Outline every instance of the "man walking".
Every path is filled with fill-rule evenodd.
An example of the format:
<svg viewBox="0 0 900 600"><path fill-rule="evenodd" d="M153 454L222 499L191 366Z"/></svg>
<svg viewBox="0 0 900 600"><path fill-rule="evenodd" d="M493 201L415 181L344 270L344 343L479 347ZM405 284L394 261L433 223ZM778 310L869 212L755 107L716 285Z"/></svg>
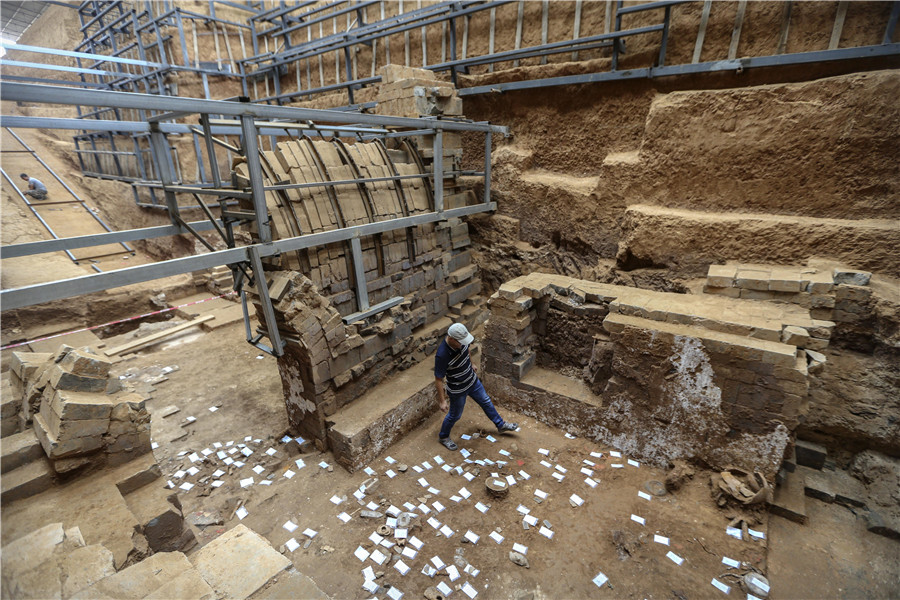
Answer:
<svg viewBox="0 0 900 600"><path fill-rule="evenodd" d="M447 412L439 434L439 442L449 450L454 451L458 449L458 445L450 439L450 431L462 415L467 397L470 396L475 400L501 433L518 430L518 424L507 422L499 415L476 373L470 360L469 347L475 339L463 324L455 323L448 328L448 333L436 351L434 372L440 410Z"/></svg>
<svg viewBox="0 0 900 600"><path fill-rule="evenodd" d="M19 177L28 183L28 189L23 193L27 196L29 196L37 200L43 200L47 198L48 192L46 186L39 180L29 176L25 173L21 173Z"/></svg>

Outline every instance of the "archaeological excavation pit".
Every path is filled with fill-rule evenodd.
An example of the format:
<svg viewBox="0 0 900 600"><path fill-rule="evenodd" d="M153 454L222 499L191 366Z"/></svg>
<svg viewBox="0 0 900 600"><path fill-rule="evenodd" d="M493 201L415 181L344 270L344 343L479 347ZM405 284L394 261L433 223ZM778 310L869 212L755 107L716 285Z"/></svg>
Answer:
<svg viewBox="0 0 900 600"><path fill-rule="evenodd" d="M2 183L2 440L2 596L12 598L650 598L883 598L895 596L900 554L900 170L900 2L630 2L161 1L4 2L0 87ZM445 395L456 419L462 393L470 399L442 444Z"/></svg>

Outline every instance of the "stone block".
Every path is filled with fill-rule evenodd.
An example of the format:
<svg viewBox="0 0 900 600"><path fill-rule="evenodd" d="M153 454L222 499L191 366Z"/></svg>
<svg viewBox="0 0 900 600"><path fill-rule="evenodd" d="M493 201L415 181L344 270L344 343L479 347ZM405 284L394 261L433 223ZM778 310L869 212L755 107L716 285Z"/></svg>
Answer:
<svg viewBox="0 0 900 600"><path fill-rule="evenodd" d="M87 437L77 437L66 440L59 440L49 432L49 428L40 414L35 414L33 421L34 432L46 455L52 459L61 458L90 453L102 447L103 441L101 436Z"/></svg>
<svg viewBox="0 0 900 600"><path fill-rule="evenodd" d="M113 553L99 543L75 549L66 555L60 562L63 578L62 597L68 598L94 583L116 573Z"/></svg>
<svg viewBox="0 0 900 600"><path fill-rule="evenodd" d="M64 389L55 391L49 400L49 407L63 420L109 420L113 406L112 398L104 393L96 393L78 392Z"/></svg>
<svg viewBox="0 0 900 600"><path fill-rule="evenodd" d="M743 289L765 291L769 290L769 281L770 275L768 271L758 270L754 269L738 268L735 278L735 286Z"/></svg>
<svg viewBox="0 0 900 600"><path fill-rule="evenodd" d="M813 326L808 329L810 336L820 338L827 340L830 338L835 325L834 321L820 320L813 319Z"/></svg>
<svg viewBox="0 0 900 600"><path fill-rule="evenodd" d="M100 436L108 432L110 421L107 419L94 419L72 420L62 419L57 412L51 409L49 403L44 402L41 407L40 414L51 435L59 441L65 441L80 437Z"/></svg>
<svg viewBox="0 0 900 600"><path fill-rule="evenodd" d="M836 300L850 300L859 303L865 303L871 298L872 292L872 288L854 285L838 285L835 289L835 296Z"/></svg>
<svg viewBox="0 0 900 600"><path fill-rule="evenodd" d="M66 538L65 531L62 523L51 523L16 539L4 545L2 549L3 559L3 574L5 579L8 574L18 574L28 570L52 557L57 548L61 546Z"/></svg>
<svg viewBox="0 0 900 600"><path fill-rule="evenodd" d="M49 368L49 383L53 389L60 390L68 390L82 392L105 392L109 381L105 378L97 378L73 374L63 369L58 363Z"/></svg>
<svg viewBox="0 0 900 600"><path fill-rule="evenodd" d="M707 285L711 287L720 288L729 288L733 287L737 271L735 265L710 265L708 269L707 280Z"/></svg>
<svg viewBox="0 0 900 600"><path fill-rule="evenodd" d="M834 283L832 275L825 272L817 271L813 273L804 273L804 277L808 277L809 281L806 291L807 291L813 294L826 294L832 291L834 287Z"/></svg>
<svg viewBox="0 0 900 600"><path fill-rule="evenodd" d="M773 500L769 507L769 511L779 516L802 524L807 522L805 494L805 480L798 471L786 473L782 484L776 487Z"/></svg>
<svg viewBox="0 0 900 600"><path fill-rule="evenodd" d="M154 462L148 465L141 465L135 472L116 483L118 490L123 496L149 484L161 477L161 471L159 465Z"/></svg>
<svg viewBox="0 0 900 600"><path fill-rule="evenodd" d="M787 270L780 270L772 269L769 281L769 290L780 292L794 293L802 291L803 285L800 274Z"/></svg>
<svg viewBox="0 0 900 600"><path fill-rule="evenodd" d="M53 483L54 473L47 460L42 459L27 464L4 474L0 483L2 490L0 494L0 500L5 503L30 497L49 489ZM11 555L6 545L3 549L3 558L5 564Z"/></svg>
<svg viewBox="0 0 900 600"><path fill-rule="evenodd" d="M775 300L778 296L778 292L774 292L766 290L752 289L742 289L740 291L740 298L752 300Z"/></svg>
<svg viewBox="0 0 900 600"><path fill-rule="evenodd" d="M532 366L533 366L535 362L536 354L532 352L523 358L512 363L512 377L516 380L521 380Z"/></svg>
<svg viewBox="0 0 900 600"><path fill-rule="evenodd" d="M31 429L23 432L6 437L0 447L0 472L6 473L19 467L44 457L44 453L40 443Z"/></svg>
<svg viewBox="0 0 900 600"><path fill-rule="evenodd" d="M185 555L180 552L158 552L141 561L97 582L73 596L73 600L90 600L111 598L122 599L135 599L142 598L177 578L181 574L191 569L191 564Z"/></svg>
<svg viewBox="0 0 900 600"><path fill-rule="evenodd" d="M279 553L261 536L240 523L229 531L205 545L192 558L195 568L210 585L218 596L233 598L247 598L262 588L270 581L292 565L291 561Z"/></svg>
<svg viewBox="0 0 900 600"><path fill-rule="evenodd" d="M807 441L797 440L795 444L796 451L797 463L799 465L816 469L821 469L824 465L827 455L827 449L822 445Z"/></svg>
<svg viewBox="0 0 900 600"><path fill-rule="evenodd" d="M154 591L143 597L144 600L166 600L174 598L194 598L203 599L215 597L215 592L203 578L194 568L183 572L164 584Z"/></svg>
<svg viewBox="0 0 900 600"><path fill-rule="evenodd" d="M835 298L833 295L823 294L811 293L810 298L810 308L814 309L825 308L832 309L830 308L835 308Z"/></svg>
<svg viewBox="0 0 900 600"><path fill-rule="evenodd" d="M791 345L803 348L805 347L810 337L808 331L802 327L794 326L785 326L782 332L782 342Z"/></svg>
<svg viewBox="0 0 900 600"><path fill-rule="evenodd" d="M9 368L11 372L15 374L24 382L29 380L37 371L42 366L53 356L53 353L45 352L35 352L13 351L11 354Z"/></svg>
<svg viewBox="0 0 900 600"><path fill-rule="evenodd" d="M846 269L836 268L833 272L833 282L836 284L848 284L858 286L864 286L868 285L872 274L869 272Z"/></svg>
<svg viewBox="0 0 900 600"><path fill-rule="evenodd" d="M66 371L75 375L97 378L107 378L112 362L108 359L83 349L71 349L58 364Z"/></svg>
<svg viewBox="0 0 900 600"><path fill-rule="evenodd" d="M142 421L150 414L146 411L145 404L146 400L140 395L136 393L130 393L112 398L113 406L110 415L110 419L114 421Z"/></svg>

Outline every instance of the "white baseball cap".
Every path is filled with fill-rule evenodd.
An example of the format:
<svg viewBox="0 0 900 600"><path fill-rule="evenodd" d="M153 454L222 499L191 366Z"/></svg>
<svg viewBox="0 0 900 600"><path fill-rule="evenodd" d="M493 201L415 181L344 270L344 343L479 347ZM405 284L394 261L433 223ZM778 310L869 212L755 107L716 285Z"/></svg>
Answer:
<svg viewBox="0 0 900 600"><path fill-rule="evenodd" d="M455 323L448 328L448 335L456 340L463 345L469 345L474 341L474 337L462 323Z"/></svg>

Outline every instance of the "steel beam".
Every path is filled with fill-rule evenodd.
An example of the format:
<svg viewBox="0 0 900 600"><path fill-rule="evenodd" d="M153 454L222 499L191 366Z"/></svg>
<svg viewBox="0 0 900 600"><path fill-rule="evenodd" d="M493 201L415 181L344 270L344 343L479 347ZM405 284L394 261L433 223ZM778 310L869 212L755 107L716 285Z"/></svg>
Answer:
<svg viewBox="0 0 900 600"><path fill-rule="evenodd" d="M51 252L140 240L184 234L189 232L179 225L161 226L88 235L0 246L0 259L13 258ZM213 230L214 225L208 221L196 221L187 224L197 231Z"/></svg>
<svg viewBox="0 0 900 600"><path fill-rule="evenodd" d="M295 121L309 121L333 124L354 124L417 128L433 128L435 119L397 117L345 112L341 111L265 105L224 101L186 98L104 90L93 90L15 83L8 83L3 86L4 100L56 104L123 108L194 113L201 113L237 116L250 115L257 118L284 119ZM443 130L454 131L491 131L508 135L508 127L477 123L442 121Z"/></svg>
<svg viewBox="0 0 900 600"><path fill-rule="evenodd" d="M0 306L4 311L56 300L171 276L249 260L247 250L248 246L229 249L96 274L0 291ZM296 237L258 245L260 257L274 256L279 254L381 233L477 213L496 210L496 203L492 202L446 210L441 214L432 212Z"/></svg>

